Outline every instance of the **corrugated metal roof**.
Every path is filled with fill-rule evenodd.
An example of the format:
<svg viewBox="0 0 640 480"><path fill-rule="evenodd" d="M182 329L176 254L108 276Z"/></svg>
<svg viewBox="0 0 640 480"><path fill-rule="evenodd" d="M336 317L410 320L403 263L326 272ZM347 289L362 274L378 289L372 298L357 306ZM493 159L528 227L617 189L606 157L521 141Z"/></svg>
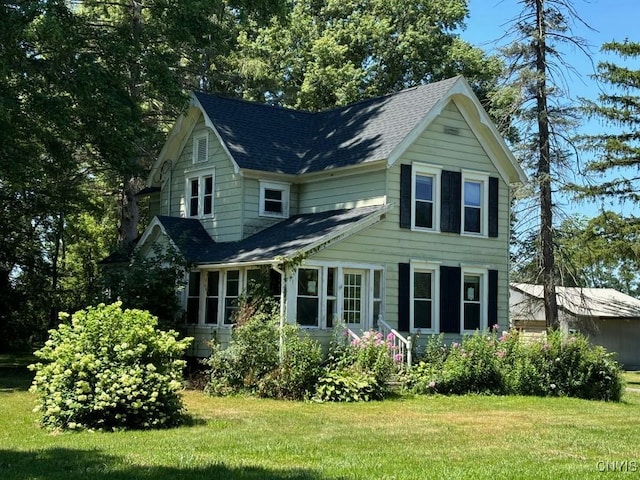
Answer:
<svg viewBox="0 0 640 480"><path fill-rule="evenodd" d="M604 318L640 318L640 300L610 288L594 288L566 287L556 286L558 307L576 316L590 316ZM543 300L544 296L543 286L523 283L512 283L510 286L532 297Z"/></svg>

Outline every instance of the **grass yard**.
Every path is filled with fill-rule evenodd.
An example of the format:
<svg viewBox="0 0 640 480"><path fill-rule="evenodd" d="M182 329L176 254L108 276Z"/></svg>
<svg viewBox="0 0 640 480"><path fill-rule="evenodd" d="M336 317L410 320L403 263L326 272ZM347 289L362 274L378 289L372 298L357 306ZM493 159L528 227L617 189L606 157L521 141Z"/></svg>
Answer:
<svg viewBox="0 0 640 480"><path fill-rule="evenodd" d="M570 399L545 399L518 397L405 397L383 402L355 404L313 404L239 398L210 398L197 391L184 392L186 406L193 419L190 425L170 430L105 433L92 432L51 434L37 427L33 395L26 391L30 378L18 361L11 364L0 355L0 479L28 479L218 479L452 479L637 478L640 467L640 393L626 393L622 403L616 404ZM627 379L640 380L640 375L627 374Z"/></svg>

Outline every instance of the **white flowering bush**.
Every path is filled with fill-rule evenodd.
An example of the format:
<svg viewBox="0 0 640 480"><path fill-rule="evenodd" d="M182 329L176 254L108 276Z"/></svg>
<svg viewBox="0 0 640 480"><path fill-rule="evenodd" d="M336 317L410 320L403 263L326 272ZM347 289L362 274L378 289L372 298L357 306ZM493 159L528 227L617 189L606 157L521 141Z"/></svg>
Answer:
<svg viewBox="0 0 640 480"><path fill-rule="evenodd" d="M58 328L49 331L49 340L35 354L40 361L29 367L36 372L31 391L39 395L36 410L40 413L43 426L52 429L101 429L106 430L165 427L179 424L183 417L183 407L179 392L182 387L182 370L185 364L182 357L192 338L178 339L178 333L172 330L166 332L157 329L157 318L144 310L122 310L120 302L109 305L102 304L75 312L71 318L65 312L60 315L62 322Z"/></svg>

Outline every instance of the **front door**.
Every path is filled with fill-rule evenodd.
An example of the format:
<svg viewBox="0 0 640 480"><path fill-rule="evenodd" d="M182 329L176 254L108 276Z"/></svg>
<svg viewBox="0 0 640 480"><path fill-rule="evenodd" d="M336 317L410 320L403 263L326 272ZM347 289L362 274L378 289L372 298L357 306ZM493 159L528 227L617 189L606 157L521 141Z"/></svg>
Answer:
<svg viewBox="0 0 640 480"><path fill-rule="evenodd" d="M369 328L365 311L366 302L365 273L363 270L357 270L345 269L343 273L343 316L346 326L350 329L356 332L365 330Z"/></svg>

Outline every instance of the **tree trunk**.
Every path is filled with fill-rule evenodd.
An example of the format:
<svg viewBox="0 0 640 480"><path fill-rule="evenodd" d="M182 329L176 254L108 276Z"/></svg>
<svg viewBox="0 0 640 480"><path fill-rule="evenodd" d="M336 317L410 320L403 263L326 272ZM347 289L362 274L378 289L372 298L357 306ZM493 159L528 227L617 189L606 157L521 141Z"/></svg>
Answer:
<svg viewBox="0 0 640 480"><path fill-rule="evenodd" d="M118 242L119 246L126 249L132 246L137 239L138 235L139 211L136 194L138 191L138 179L132 175L124 179L122 203L121 206L120 225L118 231Z"/></svg>
<svg viewBox="0 0 640 480"><path fill-rule="evenodd" d="M538 39L536 43L536 70L538 75L536 93L538 132L538 178L540 185L540 237L542 257L542 277L544 293L544 301L546 325L548 329L555 329L559 327L554 269L553 223L551 179L550 137L547 98L546 75L546 28L544 6L545 0L536 0L536 11Z"/></svg>

